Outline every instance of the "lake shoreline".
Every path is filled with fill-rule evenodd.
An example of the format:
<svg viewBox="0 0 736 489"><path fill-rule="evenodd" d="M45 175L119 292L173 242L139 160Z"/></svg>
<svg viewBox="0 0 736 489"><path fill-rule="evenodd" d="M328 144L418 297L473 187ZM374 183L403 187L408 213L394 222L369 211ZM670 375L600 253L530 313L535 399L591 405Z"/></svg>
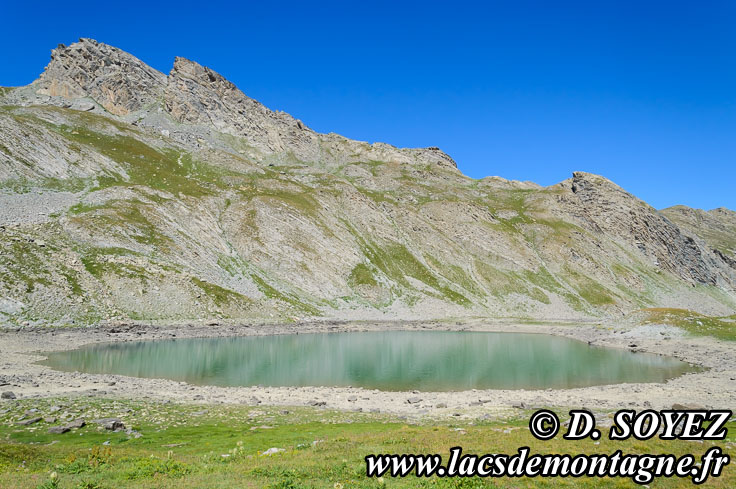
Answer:
<svg viewBox="0 0 736 489"><path fill-rule="evenodd" d="M328 409L355 410L410 416L446 417L450 416L477 417L502 414L520 407L584 407L601 411L629 408L669 408L675 403L730 409L736 408L736 392L733 387L736 376L736 344L707 337L688 336L675 327L652 325L617 325L594 323L562 324L521 324L517 322L476 319L453 321L338 322L322 321L286 324L234 325L174 325L158 326L127 324L101 326L96 328L14 330L0 331L0 382L2 391L12 391L20 398L75 396L97 396L115 398L156 400L188 403L293 406L323 406ZM41 352L68 350L91 344L158 339L386 330L428 330L536 333L567 337L598 346L619 348L671 356L707 369L701 372L689 373L664 383L618 384L569 389L523 390L474 390L455 392L400 392L371 390L354 387L226 387L202 386L161 379L149 379L106 374L91 374L56 371L35 362L45 359Z"/></svg>

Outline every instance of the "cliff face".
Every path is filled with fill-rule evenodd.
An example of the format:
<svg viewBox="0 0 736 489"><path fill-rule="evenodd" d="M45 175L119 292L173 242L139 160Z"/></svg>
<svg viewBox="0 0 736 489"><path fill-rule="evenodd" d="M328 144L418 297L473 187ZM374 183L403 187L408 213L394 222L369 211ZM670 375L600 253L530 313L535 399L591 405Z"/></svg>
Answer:
<svg viewBox="0 0 736 489"><path fill-rule="evenodd" d="M656 210L602 177L580 172L562 183L547 188L494 177L476 180L461 175L452 159L437 148L405 149L315 132L286 113L270 111L214 71L178 57L168 77L116 48L89 40L57 48L42 76L28 87L0 90L0 322L94 322L108 318L181 320L223 317L277 319L310 316L373 317L511 316L550 319L615 316L650 306L684 307L711 314L732 315L736 304L735 222L733 211Z"/></svg>

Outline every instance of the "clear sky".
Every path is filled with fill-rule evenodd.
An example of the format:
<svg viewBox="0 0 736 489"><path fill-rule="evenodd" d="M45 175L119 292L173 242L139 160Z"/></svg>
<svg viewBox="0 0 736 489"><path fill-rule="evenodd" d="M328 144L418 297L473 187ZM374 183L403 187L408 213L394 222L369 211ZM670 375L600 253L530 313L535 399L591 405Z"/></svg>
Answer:
<svg viewBox="0 0 736 489"><path fill-rule="evenodd" d="M451 155L464 173L477 178L494 175L549 185L568 178L575 169L602 174L658 208L679 204L708 209L723 206L736 210L736 1L705 1L458 2L268 2L138 2L33 2L4 0L0 36L0 85L23 85L32 81L48 62L51 48L86 36L125 49L163 72L169 72L175 55L191 58L223 74L250 96L272 108L287 111L319 132L337 132L354 139L388 142L398 146L438 146Z"/></svg>

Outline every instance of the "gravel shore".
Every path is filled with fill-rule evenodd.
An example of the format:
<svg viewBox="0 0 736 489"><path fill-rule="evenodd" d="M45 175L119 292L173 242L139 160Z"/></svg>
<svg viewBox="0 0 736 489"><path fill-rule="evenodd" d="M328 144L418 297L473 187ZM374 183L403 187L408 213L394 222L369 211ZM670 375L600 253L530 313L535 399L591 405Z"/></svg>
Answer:
<svg viewBox="0 0 736 489"><path fill-rule="evenodd" d="M373 411L399 415L441 417L449 416L480 417L522 407L531 408L541 406L585 408L603 411L624 408L668 408L677 403L725 409L736 409L736 344L707 337L691 337L676 328L665 326L619 326L600 324L521 324L483 320L457 322L373 322L350 323L330 321L277 325L178 325L174 326L116 325L84 329L0 330L0 391L11 391L19 398L32 398L77 395L135 399L146 399L205 404L232 403L248 405L319 406L329 409ZM412 330L484 331L538 333L564 336L593 344L672 356L707 369L700 372L686 374L665 383L623 384L556 390L474 390L458 392L388 392L356 388L301 387L228 387L198 386L176 381L56 371L37 363L45 358L43 352L71 349L93 343L116 342L176 338L329 332L385 330L389 329Z"/></svg>

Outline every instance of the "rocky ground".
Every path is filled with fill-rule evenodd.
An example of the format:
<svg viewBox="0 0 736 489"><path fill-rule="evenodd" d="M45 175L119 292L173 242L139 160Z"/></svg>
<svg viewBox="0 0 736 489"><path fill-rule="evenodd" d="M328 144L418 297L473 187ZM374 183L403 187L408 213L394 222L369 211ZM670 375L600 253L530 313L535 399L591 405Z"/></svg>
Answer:
<svg viewBox="0 0 736 489"><path fill-rule="evenodd" d="M736 407L736 392L733 388L736 377L736 343L686 335L676 328L661 325L623 326L584 323L574 324L522 324L478 320L459 322L416 322L366 323L321 322L286 325L200 325L157 327L129 325L82 329L4 331L0 333L0 389L22 399L76 395L151 400L167 400L187 403L292 406L312 406L351 411L378 412L417 417L451 417L474 418L498 414L509 410L539 406L582 407L603 411L623 408L669 408L675 403L721 408ZM289 388L200 386L166 380L55 371L36 363L44 358L43 352L75 348L85 344L170 338L276 334L380 330L378 329L530 332L565 336L593 344L673 356L695 365L706 367L702 372L690 373L661 384L623 384L560 390L475 390L463 392L386 392L356 388L296 387Z"/></svg>

